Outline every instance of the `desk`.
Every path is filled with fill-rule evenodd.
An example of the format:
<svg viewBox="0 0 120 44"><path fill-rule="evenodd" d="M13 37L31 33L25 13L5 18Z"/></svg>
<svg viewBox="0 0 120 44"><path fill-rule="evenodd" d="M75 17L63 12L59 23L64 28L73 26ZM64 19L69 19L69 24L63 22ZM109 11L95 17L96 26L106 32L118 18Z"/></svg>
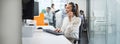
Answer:
<svg viewBox="0 0 120 44"><path fill-rule="evenodd" d="M73 44L68 40L62 35L57 36L49 33L44 32L41 30L35 30L33 36L34 37L26 37L22 38L23 42L23 44Z"/></svg>

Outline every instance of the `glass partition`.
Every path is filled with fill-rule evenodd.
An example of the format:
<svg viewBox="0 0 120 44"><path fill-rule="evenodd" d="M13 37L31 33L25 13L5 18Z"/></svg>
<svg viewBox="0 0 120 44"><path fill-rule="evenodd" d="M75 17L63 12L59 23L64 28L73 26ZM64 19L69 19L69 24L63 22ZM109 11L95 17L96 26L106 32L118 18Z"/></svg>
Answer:
<svg viewBox="0 0 120 44"><path fill-rule="evenodd" d="M119 17L120 19L119 15L120 17L119 13L120 14L119 10L120 12L120 7L119 9L120 5L120 1L118 0L91 0L91 4L90 7L91 5L90 11L91 9L90 14L90 38L89 42L91 42L88 44L120 44L119 40L120 42L120 27L119 29L120 25L118 22L120 22Z"/></svg>

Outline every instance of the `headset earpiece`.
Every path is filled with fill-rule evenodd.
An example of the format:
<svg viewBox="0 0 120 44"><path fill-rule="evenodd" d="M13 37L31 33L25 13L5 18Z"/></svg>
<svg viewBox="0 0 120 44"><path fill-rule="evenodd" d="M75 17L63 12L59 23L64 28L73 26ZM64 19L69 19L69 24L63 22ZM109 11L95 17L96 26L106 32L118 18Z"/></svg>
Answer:
<svg viewBox="0 0 120 44"><path fill-rule="evenodd" d="M71 1L72 5L72 12L76 12L76 7L74 3L72 2Z"/></svg>

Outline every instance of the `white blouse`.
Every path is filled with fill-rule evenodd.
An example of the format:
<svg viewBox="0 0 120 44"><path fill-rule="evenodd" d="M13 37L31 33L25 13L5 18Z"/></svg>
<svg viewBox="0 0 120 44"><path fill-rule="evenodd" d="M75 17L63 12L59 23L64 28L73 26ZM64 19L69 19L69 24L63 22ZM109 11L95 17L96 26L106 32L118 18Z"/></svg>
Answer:
<svg viewBox="0 0 120 44"><path fill-rule="evenodd" d="M63 21L63 23L61 29L65 36L65 37L70 38L80 39L79 38L79 27L81 24L81 19L78 17L74 16L71 21L72 22L70 22L68 17L65 17Z"/></svg>

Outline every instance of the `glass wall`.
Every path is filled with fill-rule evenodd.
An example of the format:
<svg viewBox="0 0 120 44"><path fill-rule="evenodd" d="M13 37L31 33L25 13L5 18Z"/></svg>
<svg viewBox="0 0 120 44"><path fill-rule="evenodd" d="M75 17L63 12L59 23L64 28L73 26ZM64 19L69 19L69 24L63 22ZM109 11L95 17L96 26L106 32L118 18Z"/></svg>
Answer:
<svg viewBox="0 0 120 44"><path fill-rule="evenodd" d="M120 17L119 18L120 14L119 16L120 12L120 7L119 9L120 5L120 0L91 0L90 3L90 8L91 6L90 11L90 37L89 44L120 44L119 40L120 42L120 23L119 25L120 19L119 21Z"/></svg>

